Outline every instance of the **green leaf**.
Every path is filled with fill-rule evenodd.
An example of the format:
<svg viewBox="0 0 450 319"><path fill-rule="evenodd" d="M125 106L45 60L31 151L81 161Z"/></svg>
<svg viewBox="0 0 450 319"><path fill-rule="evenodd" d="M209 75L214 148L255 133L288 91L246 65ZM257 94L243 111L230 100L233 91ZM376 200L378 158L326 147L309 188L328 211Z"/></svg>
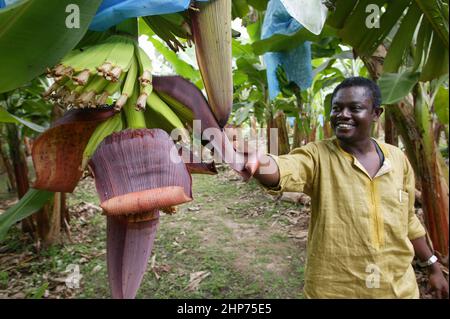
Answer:
<svg viewBox="0 0 450 319"><path fill-rule="evenodd" d="M401 25L393 39L384 62L384 72L391 73L397 72L399 68L404 61L404 57L406 56L412 41L414 33L421 15L421 11L414 2L409 8L407 14L402 20Z"/></svg>
<svg viewBox="0 0 450 319"><path fill-rule="evenodd" d="M447 0L445 4L445 2L441 0L429 1L431 0L416 0L416 2L422 10L428 20L432 26L434 31L436 32L443 43L445 47L449 48L449 30L448 11L449 9Z"/></svg>
<svg viewBox="0 0 450 319"><path fill-rule="evenodd" d="M40 286L33 294L31 298L32 299L42 299L42 298L45 294L45 292L48 288L49 285L48 282L46 282Z"/></svg>
<svg viewBox="0 0 450 319"><path fill-rule="evenodd" d="M438 36L434 32L429 55L425 64L422 69L422 72L420 77L420 81L430 81L433 79L438 78L448 73L449 67L448 62L449 54L448 47L445 47L443 43Z"/></svg>
<svg viewBox="0 0 450 319"><path fill-rule="evenodd" d="M17 222L31 215L36 212L43 207L46 202L53 196L53 192L44 191L31 188L20 200L20 201L0 215L0 242L3 241L10 227L14 225Z"/></svg>
<svg viewBox="0 0 450 319"><path fill-rule="evenodd" d="M20 123L28 127L37 132L42 133L45 129L45 128L41 126L28 121L20 118L7 112L4 108L0 107L0 122L5 123L11 123L18 124Z"/></svg>
<svg viewBox="0 0 450 319"><path fill-rule="evenodd" d="M420 73L406 71L401 73L384 73L378 81L382 96L382 104L386 105L389 104L393 104L399 101L405 97L409 93L410 93L414 86L419 80Z"/></svg>
<svg viewBox="0 0 450 319"><path fill-rule="evenodd" d="M325 25L320 35L316 35L309 31L305 27L296 32L291 35L275 34L267 39L256 41L252 44L255 54L261 55L267 52L282 51L288 51L297 48L298 46L306 41L317 42L326 37L329 37L335 35L335 31L329 26Z"/></svg>
<svg viewBox="0 0 450 319"><path fill-rule="evenodd" d="M260 11L265 11L268 3L268 0L247 0L248 4L255 8L256 9Z"/></svg>
<svg viewBox="0 0 450 319"><path fill-rule="evenodd" d="M232 3L232 17L233 19L237 18L241 18L247 15L249 11L249 8L246 0L233 0Z"/></svg>
<svg viewBox="0 0 450 319"><path fill-rule="evenodd" d="M434 109L437 116L439 120L442 124L447 125L449 124L449 92L448 88L441 86L438 91L435 98L434 103Z"/></svg>
<svg viewBox="0 0 450 319"><path fill-rule="evenodd" d="M422 19L422 21L418 33L416 41L414 52L414 58L413 71L417 70L423 63L426 59L428 55L428 51L432 32L431 26L426 19Z"/></svg>
<svg viewBox="0 0 450 319"><path fill-rule="evenodd" d="M259 41L261 38L262 20L263 19L257 18L259 19L255 22L248 25L247 26L246 28L249 36L252 42Z"/></svg>
<svg viewBox="0 0 450 319"><path fill-rule="evenodd" d="M0 65L0 93L19 87L45 71L47 67L55 65L64 55L75 47L85 33L102 0L24 0L0 10L0 50L1 54ZM66 12L67 5L77 5L79 9L79 28L68 28L65 20L72 21L72 11Z"/></svg>
<svg viewBox="0 0 450 319"><path fill-rule="evenodd" d="M362 25L362 29L365 29L365 33L360 44L355 48L359 54L370 56L382 42L392 29L402 17L403 13L408 6L411 0L396 0L390 2L387 7L386 12L382 14L379 22L381 27L368 29L363 26Z"/></svg>
<svg viewBox="0 0 450 319"><path fill-rule="evenodd" d="M149 40L153 45L157 51L161 53L164 57L172 66L177 74L190 80L194 83L200 79L200 71L196 70L188 63L179 58L176 53L169 49L161 42L155 38L149 36Z"/></svg>
<svg viewBox="0 0 450 319"><path fill-rule="evenodd" d="M335 10L330 12L329 16L326 23L335 28L340 29L344 26L346 20L350 15L354 8L357 2L357 0L337 0L336 3Z"/></svg>
<svg viewBox="0 0 450 319"><path fill-rule="evenodd" d="M345 24L343 28L339 30L338 35L343 38L345 42L346 42L355 48L358 48L366 36L369 30L365 25L365 23L368 13L366 13L366 9L368 4L376 5L380 7L384 4L385 0L363 0L358 2L358 3L352 12L351 15L346 18ZM380 27L381 30L381 24Z"/></svg>
<svg viewBox="0 0 450 319"><path fill-rule="evenodd" d="M251 45L249 44L243 44L237 40L236 39L232 39L232 53L233 57L237 58L243 56L254 56L253 49Z"/></svg>

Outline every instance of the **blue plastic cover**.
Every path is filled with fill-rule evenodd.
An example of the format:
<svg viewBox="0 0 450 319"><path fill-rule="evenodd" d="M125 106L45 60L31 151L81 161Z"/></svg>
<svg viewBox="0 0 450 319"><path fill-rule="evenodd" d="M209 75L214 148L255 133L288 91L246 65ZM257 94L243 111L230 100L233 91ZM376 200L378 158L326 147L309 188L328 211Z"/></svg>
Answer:
<svg viewBox="0 0 450 319"><path fill-rule="evenodd" d="M0 9L10 5L16 2L21 1L19 0L0 0Z"/></svg>
<svg viewBox="0 0 450 319"><path fill-rule="evenodd" d="M264 61L266 65L269 93L270 99L274 99L280 92L279 84L276 75L276 69L280 64L285 70L288 80L294 82L303 90L309 88L312 82L311 47L311 42L305 42L297 48L287 52L269 52L264 54ZM262 39L268 38L275 34L282 34L289 35L294 33L304 27L289 15L280 0L271 0L269 1L262 28Z"/></svg>
<svg viewBox="0 0 450 319"><path fill-rule="evenodd" d="M191 1L189 0L104 0L100 6L89 28L90 30L97 31L104 31L110 27L118 24L126 19L135 17L152 15L167 14L187 10ZM209 0L197 0L203 2Z"/></svg>

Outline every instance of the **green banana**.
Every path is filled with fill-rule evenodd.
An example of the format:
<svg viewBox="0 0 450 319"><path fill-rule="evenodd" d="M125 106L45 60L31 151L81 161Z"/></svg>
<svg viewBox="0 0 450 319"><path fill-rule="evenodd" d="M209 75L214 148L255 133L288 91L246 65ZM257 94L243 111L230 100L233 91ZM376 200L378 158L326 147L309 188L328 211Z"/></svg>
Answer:
<svg viewBox="0 0 450 319"><path fill-rule="evenodd" d="M185 124L186 125L191 125L191 124L194 119L194 114L192 110L183 104L179 101L167 94L162 92L156 92L161 99L172 109Z"/></svg>
<svg viewBox="0 0 450 319"><path fill-rule="evenodd" d="M114 46L107 58L105 64L110 64L112 68L104 74L105 78L112 81L117 81L121 73L128 71L131 65L134 52L134 42L131 38L123 36L111 36L108 40L114 42Z"/></svg>
<svg viewBox="0 0 450 319"><path fill-rule="evenodd" d="M95 99L94 99L96 95L101 93L106 86L108 85L108 81L102 77L97 75L95 75L91 82L84 88L83 92L76 101L76 103L84 105L91 106L95 107L96 105Z"/></svg>
<svg viewBox="0 0 450 319"><path fill-rule="evenodd" d="M138 64L135 57L133 57L130 68L129 68L125 82L122 89L121 95L115 104L115 108L116 110L120 110L127 102L128 98L133 94L135 86L136 79L138 71Z"/></svg>
<svg viewBox="0 0 450 319"><path fill-rule="evenodd" d="M143 49L136 45L136 54L139 62L140 72L139 70L140 77L139 75L140 89L140 94L137 100L136 107L139 111L145 109L146 103L148 96L152 93L153 87L151 83L152 79L152 73L151 75L152 67L152 63L150 59Z"/></svg>
<svg viewBox="0 0 450 319"><path fill-rule="evenodd" d="M153 91L147 98L147 105L150 113L154 114L156 118L153 123L160 121L165 121L173 129L177 128L178 129L183 129L184 125L176 113Z"/></svg>
<svg viewBox="0 0 450 319"><path fill-rule="evenodd" d="M140 111L136 110L135 105L136 105L136 101L138 97L138 90L136 86L134 86L132 93L128 99L127 98L127 102L124 106L123 109L127 122L127 127L130 128L136 129L141 128L147 128L146 123L144 115L144 113Z"/></svg>

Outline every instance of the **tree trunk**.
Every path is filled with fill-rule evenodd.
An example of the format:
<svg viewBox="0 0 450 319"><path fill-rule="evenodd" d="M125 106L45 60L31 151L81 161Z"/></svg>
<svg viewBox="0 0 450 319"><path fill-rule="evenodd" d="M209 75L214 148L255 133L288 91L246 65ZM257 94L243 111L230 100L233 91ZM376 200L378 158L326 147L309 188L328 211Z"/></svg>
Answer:
<svg viewBox="0 0 450 319"><path fill-rule="evenodd" d="M317 126L314 126L311 130L308 137L307 141L308 143L310 142L314 142L316 139L316 134Z"/></svg>
<svg viewBox="0 0 450 319"><path fill-rule="evenodd" d="M325 139L326 138L331 138L333 136L333 132L331 127L331 123L329 121L325 121L323 129Z"/></svg>
<svg viewBox="0 0 450 319"><path fill-rule="evenodd" d="M286 116L285 116L284 112L280 111L278 111L275 116L274 123L275 121L275 125L278 130L278 155L281 155L288 154L290 150L290 146L287 128Z"/></svg>
<svg viewBox="0 0 450 319"><path fill-rule="evenodd" d="M294 123L294 127L293 142L292 147L293 149L296 148L300 147L302 144L303 139L303 135L301 130L299 126L299 120L300 119L296 118Z"/></svg>
<svg viewBox="0 0 450 319"><path fill-rule="evenodd" d="M422 92L419 85L416 85L414 98L412 101L411 96L407 97L401 102L396 105L388 106L392 111L392 118L406 148L407 155L414 169L416 176L416 180L421 184L422 194L422 200L426 226L435 250L440 257L442 263L448 260L448 253L449 245L448 241L449 233L448 215L449 203L448 178L448 172L444 172L444 169L441 164L443 160L437 146L434 138L432 120L428 108L424 103L422 97ZM373 79L377 80L382 72L382 64L386 51L381 45L372 58L362 58L366 66Z"/></svg>
<svg viewBox="0 0 450 319"><path fill-rule="evenodd" d="M395 124L392 118L390 107L386 107L388 108L385 108L385 125L384 129L385 135L385 142L392 145L398 146L398 135L397 130L395 126Z"/></svg>
<svg viewBox="0 0 450 319"><path fill-rule="evenodd" d="M65 214L61 214L63 206L63 193L54 193L53 202L48 203L36 214L37 228L38 235L42 243L44 248L60 242L60 232L62 225L61 221L64 215Z"/></svg>
<svg viewBox="0 0 450 319"><path fill-rule="evenodd" d="M25 195L29 188L28 168L21 143L20 144L19 131L16 124L7 124L8 134L8 140L10 155L13 164L13 168L16 184L17 190L17 194L19 199ZM33 215L22 220L22 231L34 235L35 231L33 220Z"/></svg>
<svg viewBox="0 0 450 319"><path fill-rule="evenodd" d="M2 140L0 140L0 155L4 164L5 168L8 178L11 193L17 190L16 181L15 182L14 171L13 166L10 161L9 158L3 148L4 144Z"/></svg>
<svg viewBox="0 0 450 319"><path fill-rule="evenodd" d="M266 132L267 148L267 152L270 153L271 149L271 145L272 145L276 144L274 142L276 141L272 141L273 134L271 134L271 129L276 129L276 126L273 117L273 113L270 111L267 112L266 121Z"/></svg>

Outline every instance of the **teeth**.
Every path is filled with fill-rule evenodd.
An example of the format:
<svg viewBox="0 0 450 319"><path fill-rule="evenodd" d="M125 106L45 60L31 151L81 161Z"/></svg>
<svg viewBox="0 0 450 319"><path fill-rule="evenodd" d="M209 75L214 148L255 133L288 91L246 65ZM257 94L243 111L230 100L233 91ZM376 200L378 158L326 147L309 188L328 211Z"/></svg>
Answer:
<svg viewBox="0 0 450 319"><path fill-rule="evenodd" d="M352 128L353 126L354 125L346 124L338 124L337 127L340 128Z"/></svg>

